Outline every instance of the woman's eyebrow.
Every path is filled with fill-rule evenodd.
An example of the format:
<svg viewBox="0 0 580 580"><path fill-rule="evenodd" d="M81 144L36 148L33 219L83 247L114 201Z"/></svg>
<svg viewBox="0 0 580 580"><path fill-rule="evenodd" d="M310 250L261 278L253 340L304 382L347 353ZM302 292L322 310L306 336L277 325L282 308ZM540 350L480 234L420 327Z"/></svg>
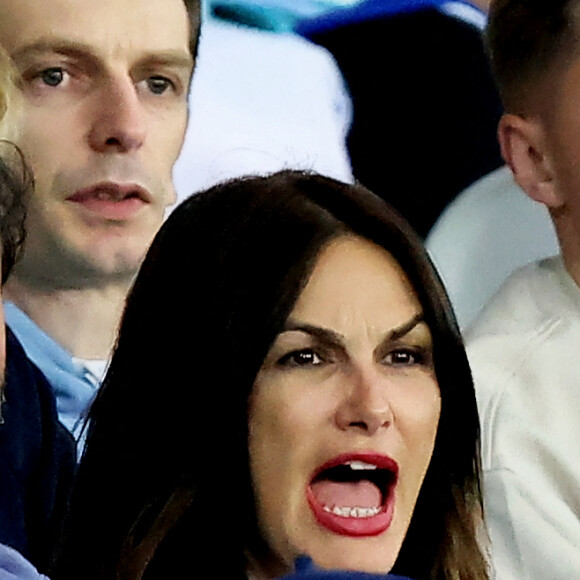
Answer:
<svg viewBox="0 0 580 580"><path fill-rule="evenodd" d="M307 323L289 319L283 327L282 332L293 331L299 331L313 336L323 342L344 347L345 343L344 338L341 334L327 328L321 327ZM424 322L424 315L422 311L416 314L411 318L400 325L390 330L385 337L385 341L392 340L398 340L406 335L417 326Z"/></svg>
<svg viewBox="0 0 580 580"><path fill-rule="evenodd" d="M344 345L344 337L340 334L332 330L322 327L289 319L283 327L282 332L293 331L299 331L313 336L322 342L343 347Z"/></svg>
<svg viewBox="0 0 580 580"><path fill-rule="evenodd" d="M425 322L423 312L419 312L414 316L406 322L390 331L387 336L387 340L397 340L403 337L413 330L418 325Z"/></svg>

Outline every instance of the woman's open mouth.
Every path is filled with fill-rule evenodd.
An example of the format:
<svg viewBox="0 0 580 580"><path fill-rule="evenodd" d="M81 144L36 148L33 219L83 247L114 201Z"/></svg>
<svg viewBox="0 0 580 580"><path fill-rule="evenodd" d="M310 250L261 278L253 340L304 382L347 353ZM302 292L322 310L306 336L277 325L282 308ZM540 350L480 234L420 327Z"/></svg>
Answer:
<svg viewBox="0 0 580 580"><path fill-rule="evenodd" d="M350 453L341 455L329 461L316 470L306 492L309 505L319 524L334 533L351 536L372 536L380 534L390 526L394 510L394 491L398 477L398 464L388 456L374 453Z"/></svg>

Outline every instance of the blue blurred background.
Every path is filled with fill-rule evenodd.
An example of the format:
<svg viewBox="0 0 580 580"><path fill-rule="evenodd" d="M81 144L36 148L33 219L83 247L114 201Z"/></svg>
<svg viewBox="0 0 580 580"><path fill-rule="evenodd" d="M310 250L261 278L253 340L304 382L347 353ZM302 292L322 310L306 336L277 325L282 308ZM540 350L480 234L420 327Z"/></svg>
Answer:
<svg viewBox="0 0 580 580"><path fill-rule="evenodd" d="M297 21L306 18L311 18L319 16L333 9L353 6L362 0L208 0L209 13L216 17L241 23L271 31L282 32L292 31Z"/></svg>

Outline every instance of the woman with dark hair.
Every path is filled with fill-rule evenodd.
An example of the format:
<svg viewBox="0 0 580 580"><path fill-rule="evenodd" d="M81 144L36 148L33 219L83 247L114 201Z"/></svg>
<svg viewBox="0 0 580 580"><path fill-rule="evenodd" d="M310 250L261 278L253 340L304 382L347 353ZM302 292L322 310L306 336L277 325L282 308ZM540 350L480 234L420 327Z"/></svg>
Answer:
<svg viewBox="0 0 580 580"><path fill-rule="evenodd" d="M233 180L190 198L171 215L153 242L128 300L116 350L104 385L94 405L59 566L54 578L113 579L201 578L270 579L289 572L297 555L307 554L321 567L401 574L416 579L487 579L486 566L475 538L481 525L477 411L468 363L446 294L415 232L383 202L364 188L305 173L287 171L268 176Z"/></svg>

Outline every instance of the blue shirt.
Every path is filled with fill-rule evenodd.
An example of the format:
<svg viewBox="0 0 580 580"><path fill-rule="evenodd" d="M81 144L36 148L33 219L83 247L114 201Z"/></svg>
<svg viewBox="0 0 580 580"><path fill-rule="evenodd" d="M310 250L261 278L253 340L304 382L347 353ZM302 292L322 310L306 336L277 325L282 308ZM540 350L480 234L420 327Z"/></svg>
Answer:
<svg viewBox="0 0 580 580"><path fill-rule="evenodd" d="M93 374L89 369L77 361L73 360L73 355L46 333L31 319L21 310L11 302L5 302L4 307L6 323L16 336L23 347L28 357L43 373L52 387L56 400L57 410L59 419L78 441L89 408L100 385L100 379Z"/></svg>

